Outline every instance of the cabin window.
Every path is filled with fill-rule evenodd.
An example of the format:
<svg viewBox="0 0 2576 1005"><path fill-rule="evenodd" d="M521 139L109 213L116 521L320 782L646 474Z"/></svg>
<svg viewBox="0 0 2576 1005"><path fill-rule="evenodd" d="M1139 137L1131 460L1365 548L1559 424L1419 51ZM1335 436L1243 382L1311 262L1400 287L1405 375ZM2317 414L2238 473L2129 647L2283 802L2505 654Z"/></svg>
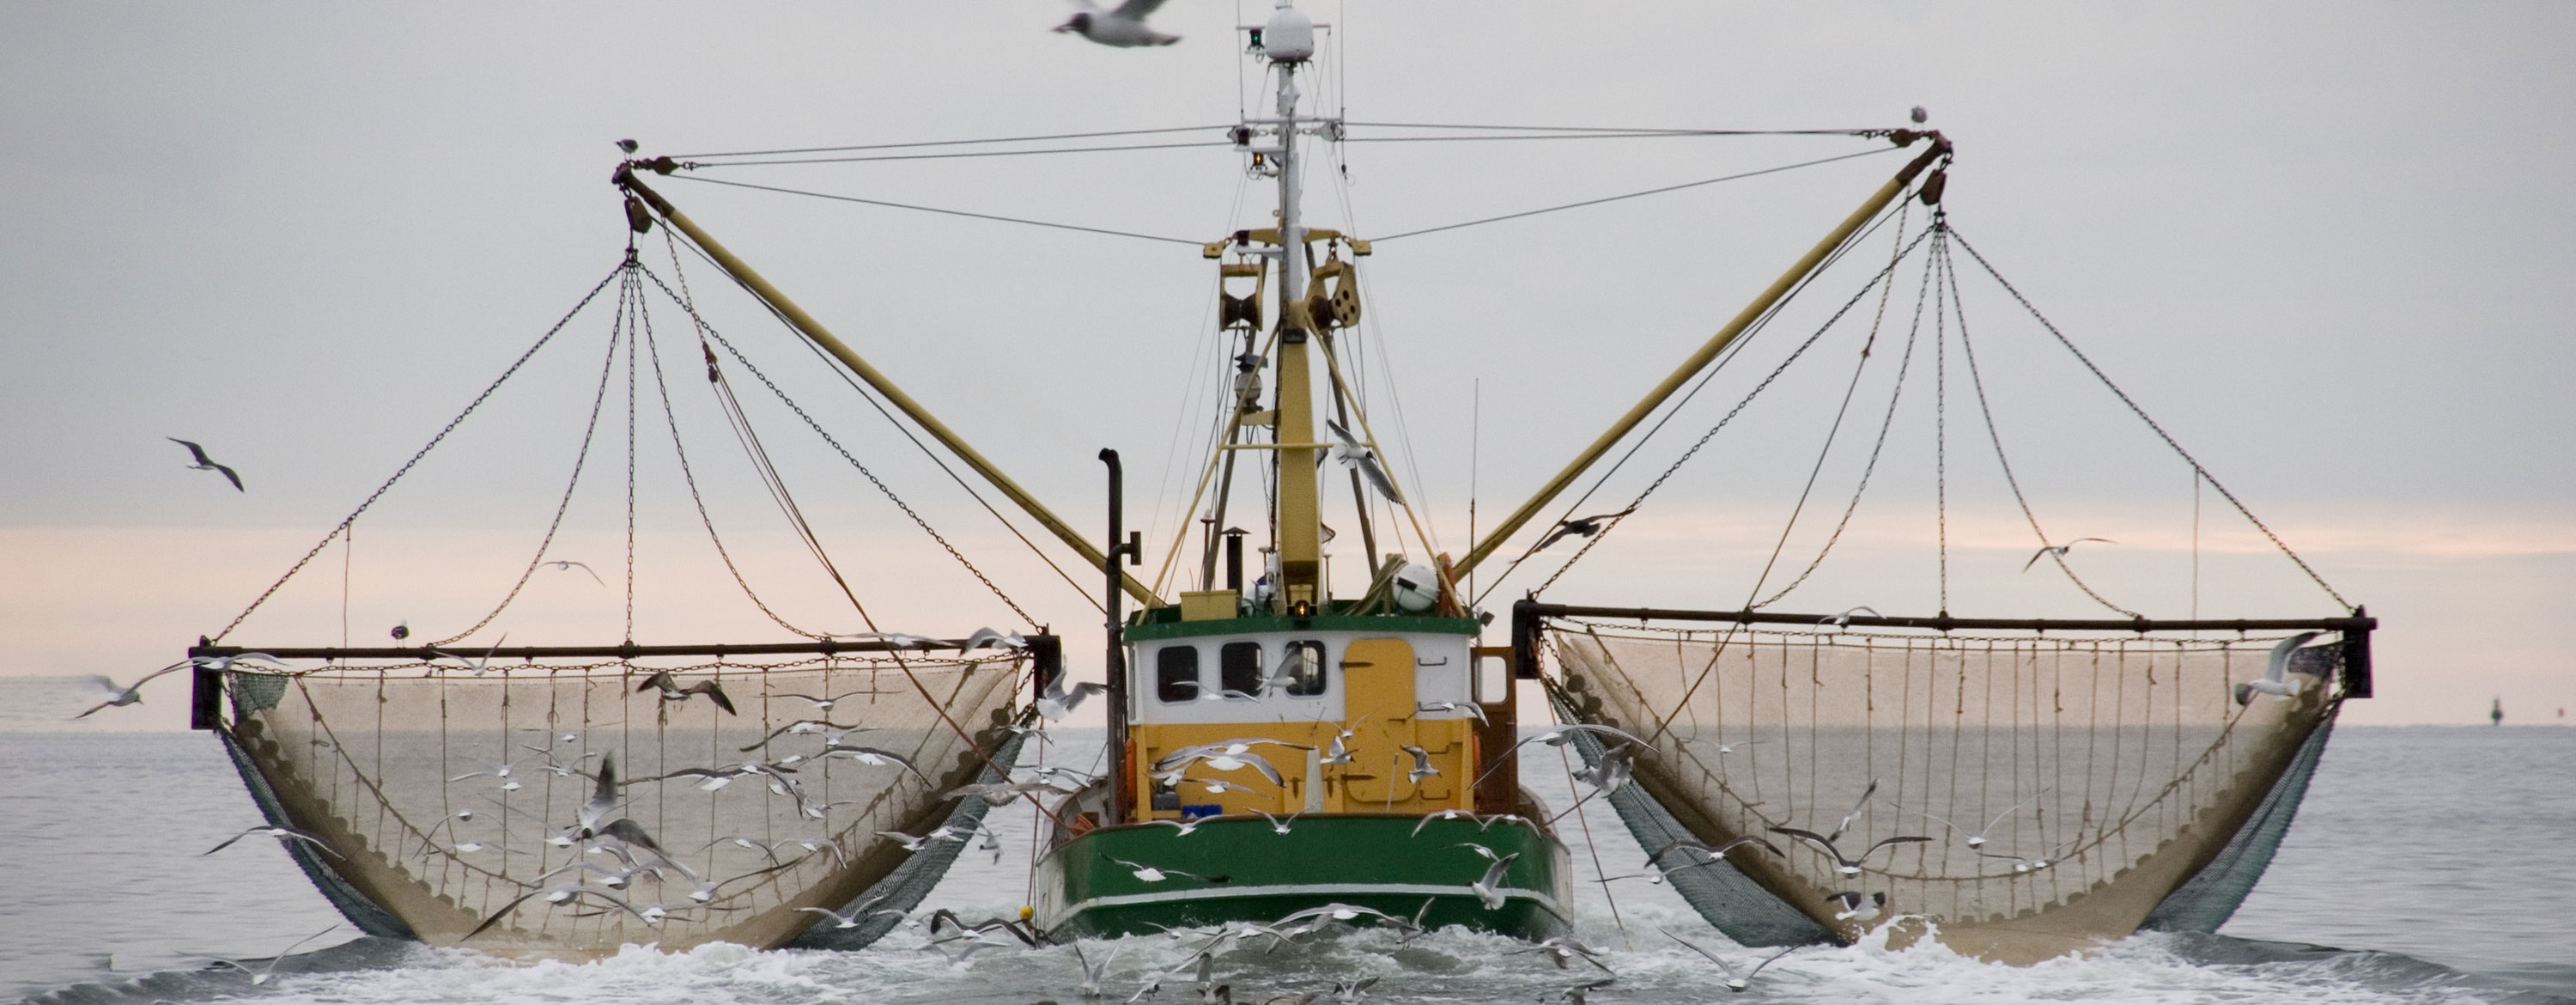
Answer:
<svg viewBox="0 0 2576 1005"><path fill-rule="evenodd" d="M1300 640L1286 643L1280 675L1288 680L1284 691L1290 696L1307 697L1322 695L1326 691L1325 647L1323 642L1315 640Z"/></svg>
<svg viewBox="0 0 2576 1005"><path fill-rule="evenodd" d="M1171 703L1194 701L1200 696L1199 657L1195 646L1173 645L1158 650L1156 661L1156 695L1162 702Z"/></svg>
<svg viewBox="0 0 2576 1005"><path fill-rule="evenodd" d="M1262 674L1262 645L1257 642L1244 641L1225 643L1220 650L1220 686L1222 690L1258 697L1264 693Z"/></svg>

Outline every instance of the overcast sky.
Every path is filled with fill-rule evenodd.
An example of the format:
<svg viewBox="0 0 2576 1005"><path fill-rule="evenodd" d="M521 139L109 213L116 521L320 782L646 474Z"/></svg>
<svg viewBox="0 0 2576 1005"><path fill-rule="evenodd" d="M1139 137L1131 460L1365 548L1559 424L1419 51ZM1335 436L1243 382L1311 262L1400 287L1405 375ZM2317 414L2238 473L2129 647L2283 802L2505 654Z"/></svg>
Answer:
<svg viewBox="0 0 2576 1005"><path fill-rule="evenodd" d="M1067 8L1033 1L949 4L0 4L0 348L0 675L135 674L224 625L618 264L626 239L608 173L626 136L652 155L1113 130L1231 124L1242 91L1233 25L1262 11L1175 0L1155 20L1185 40L1164 50L1112 50L1048 31ZM2567 196L2576 114L2576 10L2563 5L1522 4L1409 2L1312 7L1344 37L1316 86L1356 122L1780 128L1895 126L1919 103L1959 146L1946 208L1963 235L2345 596L2381 616L2381 698L2347 712L2354 722L2472 722L2500 695L2515 723L2576 704L2576 669L2540 629L2576 605L2576 209ZM1208 331L1212 270L1191 247L779 196L671 179L660 188L1081 528L1100 525L1098 448L1128 456L1132 522L1177 524L1220 347ZM1903 162L1897 152L1584 210L1385 242L1363 268L1371 315L1358 340L1377 419L1446 550L1464 553L1470 474L1484 521L1513 505ZM395 620L452 633L487 611L532 556L565 484L606 356L611 290L322 559L234 638L257 645L337 641L374 641ZM1970 264L1960 278L2001 440L2051 535L2118 540L2071 556L2108 597L2155 617L2336 614L2327 597L2204 493L2195 580L2191 475ZM1549 598L1707 608L1741 605L1820 449L1867 329L1846 321ZM1379 235L1872 148L1851 138L1745 138L1500 144L1348 144L1312 184L1316 222ZM1077 155L731 169L706 176L1204 241L1267 217L1267 194L1222 147ZM658 275L691 280L710 320L1031 612L1094 651L1097 616L780 329L695 261L675 271L655 234L644 246ZM881 620L943 634L1018 620L739 370L761 435ZM1833 559L1786 609L1926 613L1938 605L1927 362L1918 358L1869 493ZM711 560L669 449L647 358L638 390L639 639L775 637ZM2100 612L2061 577L2016 571L2031 548L1951 345L1948 397L1953 612L1996 617ZM791 619L850 631L711 412L685 319L663 302L654 317L695 473L752 578ZM1876 238L1764 334L1595 498L1621 506L1861 284L1890 247ZM1920 270L1910 265L1784 565L1803 568L1848 501L1880 418ZM612 363L599 435L552 556L623 573L626 373ZM549 573L493 630L525 643L613 641L623 592ZM203 442L250 490L187 469L170 435ZM129 723L176 724L173 687ZM1516 574L1497 599L1537 584L1552 563Z"/></svg>

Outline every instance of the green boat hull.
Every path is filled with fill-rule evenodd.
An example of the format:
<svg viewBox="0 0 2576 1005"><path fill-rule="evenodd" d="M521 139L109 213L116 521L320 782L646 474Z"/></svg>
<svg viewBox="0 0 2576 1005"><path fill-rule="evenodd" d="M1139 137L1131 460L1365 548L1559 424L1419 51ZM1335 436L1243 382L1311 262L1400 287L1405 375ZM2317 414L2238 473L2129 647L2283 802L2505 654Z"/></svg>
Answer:
<svg viewBox="0 0 2576 1005"><path fill-rule="evenodd" d="M1131 825L1094 830L1065 842L1040 864L1036 923L1054 940L1148 934L1174 927L1212 926L1235 921L1268 922L1298 910L1337 903L1371 908L1438 928L1455 925L1537 941L1568 930L1571 905L1567 849L1536 825L1506 820L1480 828L1476 822L1403 815L1339 815L1296 819L1282 835L1262 818L1204 819L1189 835L1167 825ZM1473 843L1514 858L1495 888L1501 904L1490 908L1469 885L1482 879L1492 862L1463 844ZM1149 882L1115 858L1165 871L1162 880Z"/></svg>

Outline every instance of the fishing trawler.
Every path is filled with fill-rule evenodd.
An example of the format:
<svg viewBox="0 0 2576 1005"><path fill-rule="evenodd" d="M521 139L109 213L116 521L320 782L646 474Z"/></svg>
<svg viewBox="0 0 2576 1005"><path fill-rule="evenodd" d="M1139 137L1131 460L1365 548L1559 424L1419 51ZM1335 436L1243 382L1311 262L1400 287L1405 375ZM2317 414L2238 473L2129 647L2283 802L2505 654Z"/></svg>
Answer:
<svg viewBox="0 0 2576 1005"><path fill-rule="evenodd" d="M1231 378L1180 541L1196 568L1139 581L1144 542L1124 529L1115 452L1105 538L1074 529L655 188L655 179L705 166L675 157L632 158L615 171L631 229L609 359L660 358L637 305L656 290L690 316L714 391L774 495L788 495L730 390L735 372L785 394L634 253L633 234L674 233L1063 547L1101 573L1108 642L1099 683L1073 684L1057 638L1042 632L831 635L761 610L801 640L715 645L489 646L478 662L450 654L494 618L417 645L253 648L200 639L196 724L220 735L270 823L314 836L286 846L326 895L368 933L547 955L582 955L637 941L855 948L879 938L922 900L995 806L1033 803L1042 823L1026 932L1057 941L1294 917L1490 931L1534 940L1565 929L1576 912L1560 817L1521 786L1519 751L1537 740L1581 753L1583 796L1611 804L1672 887L1721 930L1747 945L1928 937L1987 958L2025 963L2100 944L2145 926L2210 931L2240 902L2280 842L2342 700L2369 696L2369 618L2357 607L2310 619L2151 619L2103 599L2031 518L2041 554L2117 616L2089 620L1785 613L1757 590L1738 610L1518 601L1502 629L1461 583L1517 543L1515 565L1572 534L1588 555L1655 487L1606 518L1546 518L1551 506L1867 235L1893 234L1893 252L1854 301L1920 261L1928 288L1957 288L1951 247L1985 263L1939 216L1952 145L1936 130L1848 130L1909 153L1901 168L1463 556L1442 554L1390 470L1342 349L1363 318L1359 274L1373 242L1307 221L1301 193L1308 145L1341 141L1350 126L1301 93L1318 26L1286 0L1247 37L1269 104L1227 132L1246 170L1276 186L1275 220L1206 242ZM1088 779L1018 766L1028 738L1096 692L1107 716L1106 770ZM1344 479L1365 565L1336 593L1325 548ZM1521 681L1541 687L1559 727L1531 737L1516 719ZM231 662L255 652L308 666L278 670ZM1909 231L1910 204L1933 211L1933 225ZM830 570L861 615L861 588Z"/></svg>

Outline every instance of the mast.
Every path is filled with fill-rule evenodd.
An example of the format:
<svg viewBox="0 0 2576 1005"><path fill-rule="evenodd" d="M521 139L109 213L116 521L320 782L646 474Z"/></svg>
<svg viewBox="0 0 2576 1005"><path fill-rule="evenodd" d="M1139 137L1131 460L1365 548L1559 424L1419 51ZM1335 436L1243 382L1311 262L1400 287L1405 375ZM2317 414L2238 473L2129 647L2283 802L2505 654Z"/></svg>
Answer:
<svg viewBox="0 0 2576 1005"><path fill-rule="evenodd" d="M1275 524L1282 582L1279 597L1290 610L1310 609L1322 600L1319 492L1309 344L1312 328L1305 299L1309 252L1301 209L1297 71L1314 53L1314 23L1289 0L1279 0L1258 41L1277 74L1274 120L1254 122L1274 126L1278 144L1268 155L1277 158L1281 289L1274 436L1278 494Z"/></svg>

